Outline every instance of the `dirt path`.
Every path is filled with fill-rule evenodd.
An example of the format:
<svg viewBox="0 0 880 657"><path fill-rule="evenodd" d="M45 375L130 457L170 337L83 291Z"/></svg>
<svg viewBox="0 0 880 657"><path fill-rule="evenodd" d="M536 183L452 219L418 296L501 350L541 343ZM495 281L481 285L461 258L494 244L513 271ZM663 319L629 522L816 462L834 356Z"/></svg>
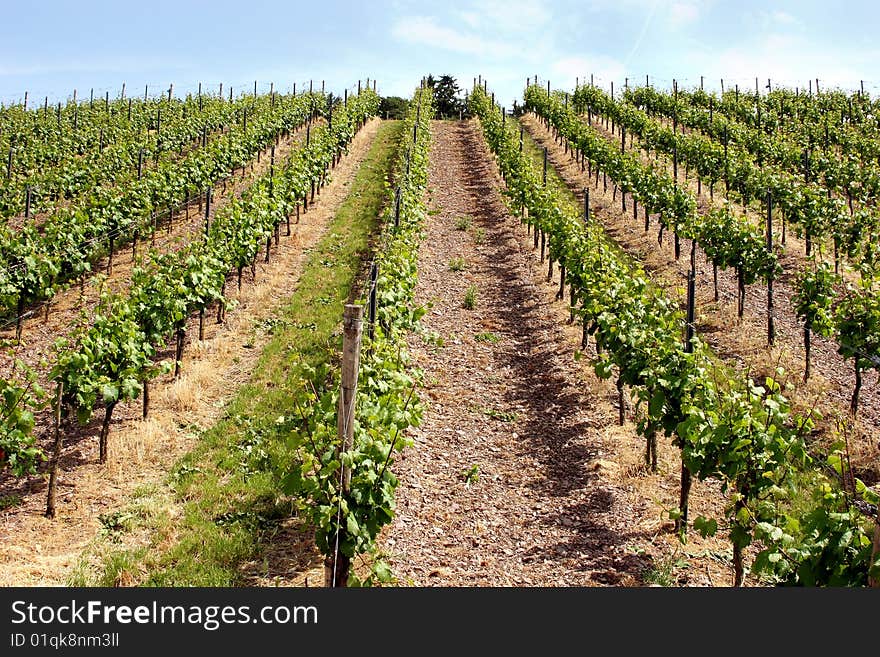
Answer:
<svg viewBox="0 0 880 657"><path fill-rule="evenodd" d="M202 430L212 425L223 413L225 405L248 378L267 340L272 315L295 290L309 249L315 245L346 196L360 164L365 160L381 121L375 119L355 136L349 153L332 172L332 182L324 188L288 238L282 235L279 247L274 247L269 265L259 260L255 285L248 276L237 304L221 326L208 321L205 341L193 340L184 353L183 376L176 382L165 376L152 384L150 419L140 421L140 400L119 407L114 414L109 441L108 464L99 465L96 422L66 441L57 495L57 518L51 521L44 517L46 485L43 475L24 479L0 478L0 499L20 502L0 512L0 585L64 585L81 554L103 527L100 516L117 511L137 490L148 490L163 481L172 462L191 448ZM188 334L197 336L197 316L189 321Z"/></svg>
<svg viewBox="0 0 880 657"><path fill-rule="evenodd" d="M745 316L739 321L736 315L736 280L733 271L718 271L720 301L714 302L713 271L701 249L697 247L697 320L699 336L711 345L718 355L730 362L761 372L772 373L777 362L786 368L790 381L796 388L793 398L804 412L816 403L824 418L822 425L830 437L836 430L835 416L847 419L854 380L853 362L841 357L833 340L814 337L812 343L812 377L806 385L802 381L804 357L802 325L795 316L792 301L792 266L774 285L776 348L767 350L766 287L760 284L747 286ZM597 187L572 159L533 115L527 115L521 120L538 145L548 148L548 158L572 190L578 193L586 186L590 187L591 207L609 234L627 252L643 263L655 282L665 288L668 294L683 299L685 277L689 264L689 243L683 240L681 260L675 261L671 235L665 234L662 247L658 247L656 218L652 217L651 230L645 233L643 211L640 206L638 219L633 219L631 200L627 199L628 212L622 212L619 194L613 201L611 180L605 193L601 181ZM880 480L880 461L877 450L880 437L880 384L877 373L865 373L860 399L858 421L850 436L854 471L870 485Z"/></svg>
<svg viewBox="0 0 880 657"><path fill-rule="evenodd" d="M593 377L588 367L572 358L579 329L565 325L566 307L552 302L552 288L544 282L519 221L509 217L497 190L498 178L476 123L435 122L429 184L431 196L419 261L416 301L434 304L422 321L427 330L437 332L444 342L439 348L415 338L411 344L416 366L425 369L425 383L420 395L427 406L423 423L394 468L402 483L398 490L397 515L384 540L393 571L403 585L478 586L559 586L639 583L641 574L652 562L647 553L660 525L649 501L626 482L611 479L624 466L614 462L615 439L631 434L631 428L617 428L614 389ZM472 311L461 306L469 286L476 286L476 305ZM467 267L461 272L449 271L452 258L463 258ZM468 231L455 228L461 217L472 217Z"/></svg>

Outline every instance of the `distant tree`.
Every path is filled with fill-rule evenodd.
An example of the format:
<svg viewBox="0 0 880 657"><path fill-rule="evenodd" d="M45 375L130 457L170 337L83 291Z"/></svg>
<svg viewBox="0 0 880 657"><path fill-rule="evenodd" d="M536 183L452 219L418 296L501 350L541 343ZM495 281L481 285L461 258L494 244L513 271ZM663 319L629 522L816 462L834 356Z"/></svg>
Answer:
<svg viewBox="0 0 880 657"><path fill-rule="evenodd" d="M408 108L408 100L404 98L396 96L388 96L381 99L379 107L379 116L390 119L404 119Z"/></svg>
<svg viewBox="0 0 880 657"><path fill-rule="evenodd" d="M433 87L434 93L434 99L438 116L442 118L458 118L459 111L464 109L464 104L459 95L461 91L454 77L450 75L443 75L436 79L430 74L426 79L427 86Z"/></svg>

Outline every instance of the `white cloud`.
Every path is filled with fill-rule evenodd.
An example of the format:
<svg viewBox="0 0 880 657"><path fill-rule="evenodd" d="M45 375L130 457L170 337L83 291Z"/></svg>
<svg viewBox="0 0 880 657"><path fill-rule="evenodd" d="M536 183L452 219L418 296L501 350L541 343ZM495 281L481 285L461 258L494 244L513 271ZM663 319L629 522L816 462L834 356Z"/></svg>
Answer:
<svg viewBox="0 0 880 657"><path fill-rule="evenodd" d="M626 75L626 69L622 62L608 56L579 55L560 58L553 62L550 69L553 76L551 83L555 86L561 88L573 88L577 77L581 84L590 79L590 75L594 74L594 83L601 86L609 86L611 81L621 86Z"/></svg>
<svg viewBox="0 0 880 657"><path fill-rule="evenodd" d="M793 15L787 12L780 10L760 10L756 12L748 12L746 15L746 23L756 25L761 31L773 31L783 27L792 28L802 26L801 22Z"/></svg>
<svg viewBox="0 0 880 657"><path fill-rule="evenodd" d="M549 23L552 17L551 12L546 3L541 0L479 0L472 5L472 13L480 18L481 24L491 27L491 29L510 33L519 33L532 31Z"/></svg>
<svg viewBox="0 0 880 657"><path fill-rule="evenodd" d="M770 19L774 22L785 25L792 25L800 23L795 17L788 13L780 10L775 10L777 11L770 12Z"/></svg>
<svg viewBox="0 0 880 657"><path fill-rule="evenodd" d="M430 46L463 54L481 56L493 58L505 58L516 54L516 49L513 45L497 40L484 37L474 32L465 32L452 28L438 25L432 17L406 17L398 20L393 24L391 32L394 38L407 43Z"/></svg>
<svg viewBox="0 0 880 657"><path fill-rule="evenodd" d="M670 3L663 0L593 0L585 9L594 13L604 14L612 11L626 14L631 16L632 20L639 21L647 14L655 13L665 24L667 28L676 29L688 26L700 20L714 4L715 0L676 0Z"/></svg>
<svg viewBox="0 0 880 657"><path fill-rule="evenodd" d="M690 0L689 1L675 2L670 6L668 14L668 20L672 27L677 28L683 27L691 24L697 21L701 16L702 3Z"/></svg>
<svg viewBox="0 0 880 657"><path fill-rule="evenodd" d="M481 23L481 17L479 13L471 11L462 11L458 13L459 18L471 28L474 29L479 27Z"/></svg>
<svg viewBox="0 0 880 657"><path fill-rule="evenodd" d="M711 59L714 69L706 72L711 77L723 77L728 81L752 86L756 75L762 80L761 85L765 85L768 77L774 85L807 87L807 81L818 77L822 86L841 86L851 88L857 87L860 79L867 78L880 54L877 50L854 53L826 50L811 42L793 34L771 33L755 43L728 48L719 52Z"/></svg>

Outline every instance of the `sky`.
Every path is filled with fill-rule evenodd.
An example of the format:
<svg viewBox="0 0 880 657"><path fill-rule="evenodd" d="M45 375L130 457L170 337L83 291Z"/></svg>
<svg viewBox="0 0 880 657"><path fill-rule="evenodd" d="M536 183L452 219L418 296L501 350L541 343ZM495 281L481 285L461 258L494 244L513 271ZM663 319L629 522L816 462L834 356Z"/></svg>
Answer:
<svg viewBox="0 0 880 657"><path fill-rule="evenodd" d="M37 14L29 3L4 0L0 30L0 102L19 102L27 90L32 103L67 99L77 89L78 97L118 95L124 82L129 94L157 93L173 84L175 95L195 90L201 81L206 89L252 90L256 79L259 90L301 88L312 79L335 93L356 88L358 80L377 79L380 94L408 96L424 74L452 74L465 89L478 74L486 78L499 101L508 106L521 97L525 76L536 76L558 88L569 88L593 74L596 84L644 83L646 74L654 86L669 87L675 77L681 86L696 87L704 75L706 88L735 85L753 88L756 75L765 84L807 87L807 80L819 78L820 85L857 89L863 79L866 92L880 96L880 46L874 34L880 26L880 3L864 0L858 2L678 0L596 0L583 2L539 0L475 0L434 3L399 0L360 2L288 2L260 0L218 0L76 1L42 0Z"/></svg>

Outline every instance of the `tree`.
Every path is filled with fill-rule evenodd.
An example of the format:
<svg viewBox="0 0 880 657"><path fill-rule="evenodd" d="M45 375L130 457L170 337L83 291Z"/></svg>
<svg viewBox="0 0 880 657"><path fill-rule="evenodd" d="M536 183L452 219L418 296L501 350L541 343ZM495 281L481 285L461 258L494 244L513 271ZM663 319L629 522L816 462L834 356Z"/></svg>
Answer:
<svg viewBox="0 0 880 657"><path fill-rule="evenodd" d="M408 106L408 100L397 96L388 96L381 99L378 111L378 116L390 119L405 119Z"/></svg>
<svg viewBox="0 0 880 657"><path fill-rule="evenodd" d="M458 118L458 114L460 110L464 109L463 101L458 97L461 91L454 77L450 75L443 75L436 79L430 74L426 79L426 85L434 88L434 100L438 117L444 118Z"/></svg>

